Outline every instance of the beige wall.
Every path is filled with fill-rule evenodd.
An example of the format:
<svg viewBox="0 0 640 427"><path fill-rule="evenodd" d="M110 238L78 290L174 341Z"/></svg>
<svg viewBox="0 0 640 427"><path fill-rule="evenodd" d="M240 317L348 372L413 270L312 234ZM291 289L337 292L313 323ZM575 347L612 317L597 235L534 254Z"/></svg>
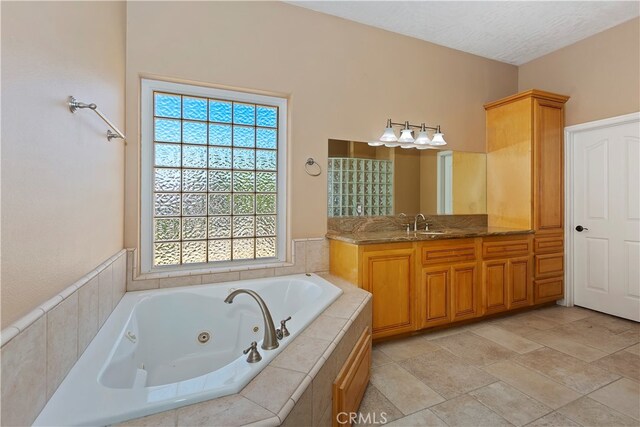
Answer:
<svg viewBox="0 0 640 427"><path fill-rule="evenodd" d="M125 3L79 2L2 2L2 163L2 233L1 291L2 325L6 326L73 283L123 247L124 148L121 141L106 142L106 127L92 112L85 110L72 115L65 105L67 96L72 95L83 101L97 103L104 113L116 123L124 127Z"/></svg>
<svg viewBox="0 0 640 427"><path fill-rule="evenodd" d="M519 67L519 91L535 88L572 96L566 105L565 119L567 125L571 125L640 111L640 17L632 20L552 53L532 61Z"/></svg>
<svg viewBox="0 0 640 427"><path fill-rule="evenodd" d="M326 164L328 138L363 141L379 136L387 118L440 124L452 149L471 151L484 151L484 118L483 103L512 94L517 90L517 68L512 66L282 3L262 2L194 2L129 2L127 6L127 132L131 135L138 135L139 79L143 73L220 85L266 91L289 96L290 166L291 238L322 236L326 230L326 175L311 177L304 173L304 160L312 155L321 165ZM138 246L138 182L139 144L131 143L127 148L125 238L126 246Z"/></svg>

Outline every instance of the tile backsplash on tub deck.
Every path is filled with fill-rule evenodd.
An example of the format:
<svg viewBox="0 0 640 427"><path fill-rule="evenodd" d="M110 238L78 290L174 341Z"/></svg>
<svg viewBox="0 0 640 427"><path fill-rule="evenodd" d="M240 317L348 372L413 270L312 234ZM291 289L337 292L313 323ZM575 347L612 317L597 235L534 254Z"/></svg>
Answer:
<svg viewBox="0 0 640 427"><path fill-rule="evenodd" d="M138 256L137 249L127 249L127 291L137 291L171 287L186 286L259 278L288 275L292 274L325 272L329 270L329 247L327 239L323 238L297 239L292 240L292 262L235 267L220 269L207 268L184 271L178 271L140 274L138 267Z"/></svg>
<svg viewBox="0 0 640 427"><path fill-rule="evenodd" d="M2 410L0 425L14 426L31 425L39 413L96 334L104 322L125 293L126 285L126 250L121 250L79 280L14 323L2 330L0 355L2 380L1 389Z"/></svg>

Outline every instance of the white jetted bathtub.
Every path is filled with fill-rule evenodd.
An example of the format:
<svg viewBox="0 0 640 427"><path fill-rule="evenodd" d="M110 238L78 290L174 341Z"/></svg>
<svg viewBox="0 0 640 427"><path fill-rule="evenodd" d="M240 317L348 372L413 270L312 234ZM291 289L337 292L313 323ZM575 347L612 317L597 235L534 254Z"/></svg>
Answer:
<svg viewBox="0 0 640 427"><path fill-rule="evenodd" d="M238 392L246 385L309 324L343 292L319 276L302 274L289 276L169 289L127 293L35 421L34 425L106 425ZM247 294L238 294L230 305L223 301L233 290L248 289L257 292L267 305L277 329L281 320L291 317L287 324L290 335L279 341L279 348L264 351L261 347L264 331L263 316L256 301ZM248 364L244 351L253 341L257 341L262 361Z"/></svg>

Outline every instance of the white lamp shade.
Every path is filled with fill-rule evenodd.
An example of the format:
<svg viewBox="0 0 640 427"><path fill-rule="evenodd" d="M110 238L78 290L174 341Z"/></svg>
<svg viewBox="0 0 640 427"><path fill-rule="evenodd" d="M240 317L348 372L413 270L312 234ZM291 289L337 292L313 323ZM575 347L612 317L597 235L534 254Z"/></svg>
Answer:
<svg viewBox="0 0 640 427"><path fill-rule="evenodd" d="M411 130L409 129L404 129L401 131L401 135L398 141L404 143L412 143L414 142L414 138L411 134Z"/></svg>
<svg viewBox="0 0 640 427"><path fill-rule="evenodd" d="M391 143L384 143L384 145L385 147L392 148L400 146L402 144L397 143L393 143L389 142Z"/></svg>
<svg viewBox="0 0 640 427"><path fill-rule="evenodd" d="M403 144L402 143L401 148L406 149L410 149L415 148L415 144L411 143L412 144Z"/></svg>
<svg viewBox="0 0 640 427"><path fill-rule="evenodd" d="M443 137L444 136L443 133L437 132L439 133L435 133L433 138L431 142L431 145L438 146L442 146L447 144Z"/></svg>
<svg viewBox="0 0 640 427"><path fill-rule="evenodd" d="M393 142L398 141L398 139L392 127L387 127L384 132L382 136L380 137L380 141L387 142Z"/></svg>
<svg viewBox="0 0 640 427"><path fill-rule="evenodd" d="M369 141L368 144L370 146L375 146L373 147L382 146L385 144L383 142L377 141Z"/></svg>
<svg viewBox="0 0 640 427"><path fill-rule="evenodd" d="M427 144L431 143L431 140L430 140L426 131L420 131L415 141L415 144L421 144L419 145Z"/></svg>
<svg viewBox="0 0 640 427"><path fill-rule="evenodd" d="M416 149L421 150L436 149L435 146L430 145L426 145L422 144L424 145L418 145L417 144Z"/></svg>

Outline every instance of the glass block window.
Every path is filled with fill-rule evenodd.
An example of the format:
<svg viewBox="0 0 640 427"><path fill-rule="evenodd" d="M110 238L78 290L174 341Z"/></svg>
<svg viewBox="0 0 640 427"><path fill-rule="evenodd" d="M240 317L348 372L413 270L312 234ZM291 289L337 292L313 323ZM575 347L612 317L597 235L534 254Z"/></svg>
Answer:
<svg viewBox="0 0 640 427"><path fill-rule="evenodd" d="M266 103L241 101L223 97L199 96L179 92L153 90L152 95L153 172L152 183L152 268L192 264L275 259L279 254L279 215L278 208L280 172L279 165L280 106Z"/></svg>

